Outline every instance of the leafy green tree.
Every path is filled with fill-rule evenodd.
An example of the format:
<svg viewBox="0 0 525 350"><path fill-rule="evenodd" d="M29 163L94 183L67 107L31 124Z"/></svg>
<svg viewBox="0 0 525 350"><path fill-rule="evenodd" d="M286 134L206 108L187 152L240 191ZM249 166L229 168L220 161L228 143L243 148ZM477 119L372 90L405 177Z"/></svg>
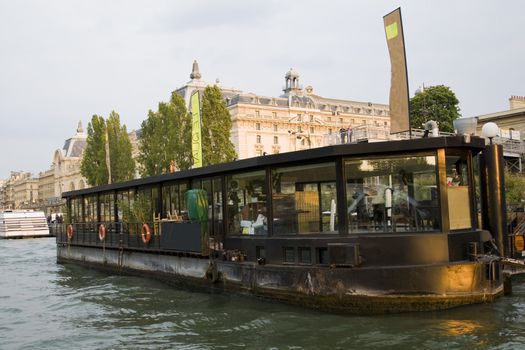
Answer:
<svg viewBox="0 0 525 350"><path fill-rule="evenodd" d="M205 166L234 160L237 156L234 146L230 140L230 133L232 126L231 116L225 102L222 97L220 89L216 86L207 86L204 91L202 101L202 137L203 165Z"/></svg>
<svg viewBox="0 0 525 350"><path fill-rule="evenodd" d="M142 176L150 176L164 173L168 171L171 161L174 161L176 167L180 170L188 169L191 165L191 121L183 98L176 93L172 93L171 99L169 103L159 102L158 112L148 111L148 118L141 123L141 136L139 141L140 157L139 155L140 171Z"/></svg>
<svg viewBox="0 0 525 350"><path fill-rule="evenodd" d="M134 179L135 170L135 162L132 156L132 146L128 135L126 126L120 124L120 119L119 114L112 110L106 123L110 154L111 174L111 183L118 182Z"/></svg>
<svg viewBox="0 0 525 350"><path fill-rule="evenodd" d="M109 173L107 165L106 144L106 138L108 138L109 155L111 170L111 182L117 182L132 179L134 174L135 168L131 153L131 144L126 129L125 125L121 126L119 115L113 111L107 121L101 116L93 115L92 119L87 128L88 132L87 143L83 156L81 167L81 174L86 178L89 185L94 186L109 184Z"/></svg>
<svg viewBox="0 0 525 350"><path fill-rule="evenodd" d="M513 173L507 170L505 172L505 190L506 202L508 207L508 213L510 213L511 208L520 207L524 207L525 195L525 175L518 173Z"/></svg>
<svg viewBox="0 0 525 350"><path fill-rule="evenodd" d="M425 88L410 99L410 123L412 128L421 129L424 123L431 120L438 122L440 131L449 132L454 132L453 121L461 116L459 112L460 110L458 106L459 102L454 93L448 86L441 85Z"/></svg>
<svg viewBox="0 0 525 350"><path fill-rule="evenodd" d="M84 151L81 166L81 173L86 179L89 185L96 186L108 183L108 171L106 165L105 138L105 133L106 127L104 118L101 116L93 115L91 121L88 125L87 130L88 134L86 147Z"/></svg>

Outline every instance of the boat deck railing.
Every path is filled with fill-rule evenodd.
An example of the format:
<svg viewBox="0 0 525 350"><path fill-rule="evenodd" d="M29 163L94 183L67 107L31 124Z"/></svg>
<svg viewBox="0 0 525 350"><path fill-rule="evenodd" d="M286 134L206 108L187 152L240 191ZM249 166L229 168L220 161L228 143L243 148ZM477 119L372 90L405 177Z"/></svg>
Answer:
<svg viewBox="0 0 525 350"><path fill-rule="evenodd" d="M376 142L398 140L403 140L412 138L422 138L426 131L422 129L412 129L410 134L408 131L396 134L390 134L390 129L384 126L362 125L356 127L345 129L341 129L337 132L323 135L323 146L352 143L369 142ZM498 137L493 138L494 143L502 145L504 150L505 156L523 157L525 154L525 142L520 140ZM457 134L439 131L439 136L452 136Z"/></svg>
<svg viewBox="0 0 525 350"><path fill-rule="evenodd" d="M145 250L159 252L166 251L162 246L161 241L160 221L153 222L141 223L105 222L96 222L65 224L61 225L61 228L56 230L56 244L86 246L113 249L140 250ZM210 251L203 248L200 253L195 253L192 255L201 256L206 256ZM102 240L99 232L99 228L102 224L105 228L105 234ZM147 234L143 234L146 224L149 231L149 239L147 239ZM68 228L70 224L74 232L68 236ZM175 250L170 252L177 253Z"/></svg>

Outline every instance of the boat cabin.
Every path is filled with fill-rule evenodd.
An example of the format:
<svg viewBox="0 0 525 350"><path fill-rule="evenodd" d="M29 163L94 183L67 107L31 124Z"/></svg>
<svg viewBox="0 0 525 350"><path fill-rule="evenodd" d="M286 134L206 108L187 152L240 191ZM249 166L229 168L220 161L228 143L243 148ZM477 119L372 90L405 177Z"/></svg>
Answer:
<svg viewBox="0 0 525 350"><path fill-rule="evenodd" d="M476 197L477 166L476 155L486 147L482 138L454 136L371 143L345 144L259 157L120 183L64 193L67 203L71 235L59 234L56 240L70 244L148 251L160 254L192 254L205 257L215 255L234 261L251 261L259 264L328 265L376 265L444 262L469 259L469 244L479 241L478 208ZM104 239L99 235L100 225L104 225ZM144 240L145 233L152 237Z"/></svg>

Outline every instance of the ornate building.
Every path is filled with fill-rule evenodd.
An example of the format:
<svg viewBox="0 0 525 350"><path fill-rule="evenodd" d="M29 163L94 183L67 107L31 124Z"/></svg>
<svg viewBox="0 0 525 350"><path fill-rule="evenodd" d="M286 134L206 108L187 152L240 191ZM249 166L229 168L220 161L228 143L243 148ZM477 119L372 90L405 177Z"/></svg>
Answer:
<svg viewBox="0 0 525 350"><path fill-rule="evenodd" d="M316 147L326 145L326 135L338 135L341 129L347 130L351 128L372 127L386 135L389 131L390 123L388 105L383 104L326 98L315 94L312 85L303 89L299 82L300 74L291 68L285 75L285 86L283 90L283 94L278 97L271 97L242 92L241 90L219 86L231 114L233 125L231 132L231 139L236 149L239 159ZM185 99L187 105L194 90L203 90L209 84L201 80L198 64L195 60L189 82L175 91Z"/></svg>
<svg viewBox="0 0 525 350"><path fill-rule="evenodd" d="M38 179L32 177L30 173L24 173L23 177L14 183L14 205L15 209L30 208L35 208L38 204L38 196L39 192L38 187Z"/></svg>
<svg viewBox="0 0 525 350"><path fill-rule="evenodd" d="M80 170L81 163L83 152L86 146L87 140L87 136L83 129L81 120L80 121L74 136L66 140L62 149L57 149L54 154L53 161L55 190L54 191L55 196L61 196L62 192L86 188L86 179L81 175Z"/></svg>
<svg viewBox="0 0 525 350"><path fill-rule="evenodd" d="M52 165L51 168L43 172L40 172L38 177L39 191L40 207L48 214L57 210L53 210L55 206L60 205L61 201L61 198L58 198L55 193L55 170Z"/></svg>
<svg viewBox="0 0 525 350"><path fill-rule="evenodd" d="M38 199L38 183L32 177L30 172L12 171L9 178L3 182L3 185L1 191L2 202L0 202L0 207L4 209L18 209L32 203Z"/></svg>

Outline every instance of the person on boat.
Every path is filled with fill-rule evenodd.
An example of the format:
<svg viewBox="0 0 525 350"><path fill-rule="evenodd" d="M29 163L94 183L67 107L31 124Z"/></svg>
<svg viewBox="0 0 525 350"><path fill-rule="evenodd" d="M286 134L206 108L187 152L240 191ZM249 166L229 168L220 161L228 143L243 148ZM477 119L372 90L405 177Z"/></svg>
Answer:
<svg viewBox="0 0 525 350"><path fill-rule="evenodd" d="M265 234L267 231L267 222L266 211L266 207L262 207L258 212L258 215L255 221L252 225L255 234Z"/></svg>

